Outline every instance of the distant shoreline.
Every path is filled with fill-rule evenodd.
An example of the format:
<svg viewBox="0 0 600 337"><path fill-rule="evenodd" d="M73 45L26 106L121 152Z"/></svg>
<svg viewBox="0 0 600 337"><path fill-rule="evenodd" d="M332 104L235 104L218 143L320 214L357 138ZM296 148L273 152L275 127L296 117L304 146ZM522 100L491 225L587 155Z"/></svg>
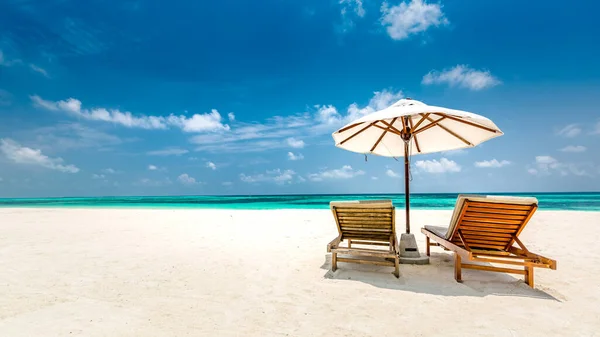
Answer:
<svg viewBox="0 0 600 337"><path fill-rule="evenodd" d="M179 209L232 209L255 210L292 209L328 209L331 201L366 199L391 199L398 208L404 208L404 194L331 194L329 195L264 195L242 196L156 196L114 197L77 197L55 198L0 198L0 208L18 207L35 208L140 208ZM600 192L572 192L546 193L492 193L496 195L500 194L522 196L532 196L538 198L540 210L600 211ZM411 209L419 210L453 210L458 193L443 193L419 194L411 194Z"/></svg>

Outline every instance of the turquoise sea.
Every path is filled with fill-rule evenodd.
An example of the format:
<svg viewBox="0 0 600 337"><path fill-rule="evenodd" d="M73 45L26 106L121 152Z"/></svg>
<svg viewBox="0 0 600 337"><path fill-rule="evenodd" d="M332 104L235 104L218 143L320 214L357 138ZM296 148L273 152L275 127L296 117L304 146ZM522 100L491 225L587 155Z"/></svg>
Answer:
<svg viewBox="0 0 600 337"><path fill-rule="evenodd" d="M148 208L190 208L213 209L328 209L330 201L366 199L392 199L397 208L404 207L404 194L356 194L354 195L262 195L240 196L155 196L133 197L79 197L57 198L0 198L0 207L108 207L121 208L125 207ZM497 195L528 196L536 197L539 201L540 210L567 210L600 211L600 191L591 193L493 193ZM458 194L443 193L445 194L411 194L411 209L430 209L449 210L453 208Z"/></svg>

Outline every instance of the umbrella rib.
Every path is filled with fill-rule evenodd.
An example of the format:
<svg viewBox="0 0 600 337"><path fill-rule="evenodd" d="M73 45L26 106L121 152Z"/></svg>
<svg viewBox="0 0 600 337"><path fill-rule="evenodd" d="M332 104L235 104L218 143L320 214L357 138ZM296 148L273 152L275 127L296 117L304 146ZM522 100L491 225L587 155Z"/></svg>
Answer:
<svg viewBox="0 0 600 337"><path fill-rule="evenodd" d="M418 114L422 116L422 117L417 123L414 127L413 130L414 131L423 123L430 114L431 113L428 113L424 114Z"/></svg>
<svg viewBox="0 0 600 337"><path fill-rule="evenodd" d="M466 144L470 146L472 146L474 145L467 140L462 137L446 127L438 123L444 118L442 117L441 119L437 120L437 126L439 126L439 127L453 136L457 138ZM432 119L428 117L428 120L433 121ZM445 117L447 117L446 115Z"/></svg>
<svg viewBox="0 0 600 337"><path fill-rule="evenodd" d="M391 129L392 130L389 130L398 135L401 135L401 131L400 131L392 125L393 123L391 124L383 120L379 121L381 122Z"/></svg>
<svg viewBox="0 0 600 337"><path fill-rule="evenodd" d="M350 125L339 130L338 133L341 133L353 128L361 124L362 123L357 123Z"/></svg>
<svg viewBox="0 0 600 337"><path fill-rule="evenodd" d="M496 133L499 131L494 129L487 127L471 122L452 116L445 114L437 114L433 113L438 116L442 116L452 120L458 122L465 124L482 129L491 132Z"/></svg>
<svg viewBox="0 0 600 337"><path fill-rule="evenodd" d="M384 121L381 120L377 122L381 122L387 126L387 127L382 126L377 124L372 125L382 130L386 130L395 134L400 135L400 131L399 131L392 127L391 129L390 126L390 125Z"/></svg>
<svg viewBox="0 0 600 337"><path fill-rule="evenodd" d="M437 125L438 125L438 123L446 118L445 116L437 120L432 120L431 118L427 117L426 117L431 123L412 133L415 135L422 132L427 130Z"/></svg>
<svg viewBox="0 0 600 337"><path fill-rule="evenodd" d="M351 139L377 123L377 121L375 121L371 123L357 132L353 134L347 138L340 142L340 145L344 145L343 144Z"/></svg>
<svg viewBox="0 0 600 337"><path fill-rule="evenodd" d="M391 125L389 125L382 133L376 142L370 150L370 152L373 152L375 148L379 145L386 133L391 130ZM396 120L399 117L397 117L393 119L391 123L393 126L393 124ZM377 126L379 125L374 125Z"/></svg>
<svg viewBox="0 0 600 337"><path fill-rule="evenodd" d="M403 129L403 133L406 133L406 126L407 128L406 123L404 117L402 117L401 120Z"/></svg>
<svg viewBox="0 0 600 337"><path fill-rule="evenodd" d="M417 137L416 135L413 135L415 141L416 149L417 147L417 152L421 152ZM413 121L412 123L412 118L409 118L409 124L412 130L414 130Z"/></svg>

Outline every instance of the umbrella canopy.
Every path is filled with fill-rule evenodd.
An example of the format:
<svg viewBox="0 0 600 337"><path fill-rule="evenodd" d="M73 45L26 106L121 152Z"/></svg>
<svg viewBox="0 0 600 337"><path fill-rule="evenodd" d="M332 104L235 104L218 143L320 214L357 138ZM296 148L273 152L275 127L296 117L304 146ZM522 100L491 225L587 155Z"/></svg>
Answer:
<svg viewBox="0 0 600 337"><path fill-rule="evenodd" d="M351 122L332 134L337 147L353 152L391 157L405 157L406 233L410 233L409 198L409 155L414 154L424 154L473 147L487 140L503 135L502 131L488 118L469 112L428 105L412 99L403 99L386 108L370 114Z"/></svg>
<svg viewBox="0 0 600 337"><path fill-rule="evenodd" d="M353 152L392 157L405 156L405 137L409 140L408 154L424 154L473 147L487 140L503 135L502 131L488 118L469 112L428 105L416 100L402 99L387 108L367 115L350 123L333 133L336 146Z"/></svg>

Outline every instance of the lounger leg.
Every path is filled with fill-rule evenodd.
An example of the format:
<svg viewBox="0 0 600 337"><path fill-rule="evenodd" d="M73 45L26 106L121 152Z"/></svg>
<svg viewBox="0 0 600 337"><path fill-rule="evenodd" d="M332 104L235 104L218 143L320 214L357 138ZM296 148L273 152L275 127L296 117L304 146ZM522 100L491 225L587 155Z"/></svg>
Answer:
<svg viewBox="0 0 600 337"><path fill-rule="evenodd" d="M461 258L459 254L457 253L455 253L455 280L458 282L462 282L461 267Z"/></svg>
<svg viewBox="0 0 600 337"><path fill-rule="evenodd" d="M526 266L525 269L525 283L529 285L532 288L534 288L534 268L531 266Z"/></svg>
<svg viewBox="0 0 600 337"><path fill-rule="evenodd" d="M395 270L394 274L396 278L399 278L399 257L397 254L395 257Z"/></svg>
<svg viewBox="0 0 600 337"><path fill-rule="evenodd" d="M430 256L430 239L427 235L426 237L426 255L429 256Z"/></svg>
<svg viewBox="0 0 600 337"><path fill-rule="evenodd" d="M334 273L337 269L337 253L332 253L332 270Z"/></svg>
<svg viewBox="0 0 600 337"><path fill-rule="evenodd" d="M351 248L351 239L348 239L348 248Z"/></svg>

